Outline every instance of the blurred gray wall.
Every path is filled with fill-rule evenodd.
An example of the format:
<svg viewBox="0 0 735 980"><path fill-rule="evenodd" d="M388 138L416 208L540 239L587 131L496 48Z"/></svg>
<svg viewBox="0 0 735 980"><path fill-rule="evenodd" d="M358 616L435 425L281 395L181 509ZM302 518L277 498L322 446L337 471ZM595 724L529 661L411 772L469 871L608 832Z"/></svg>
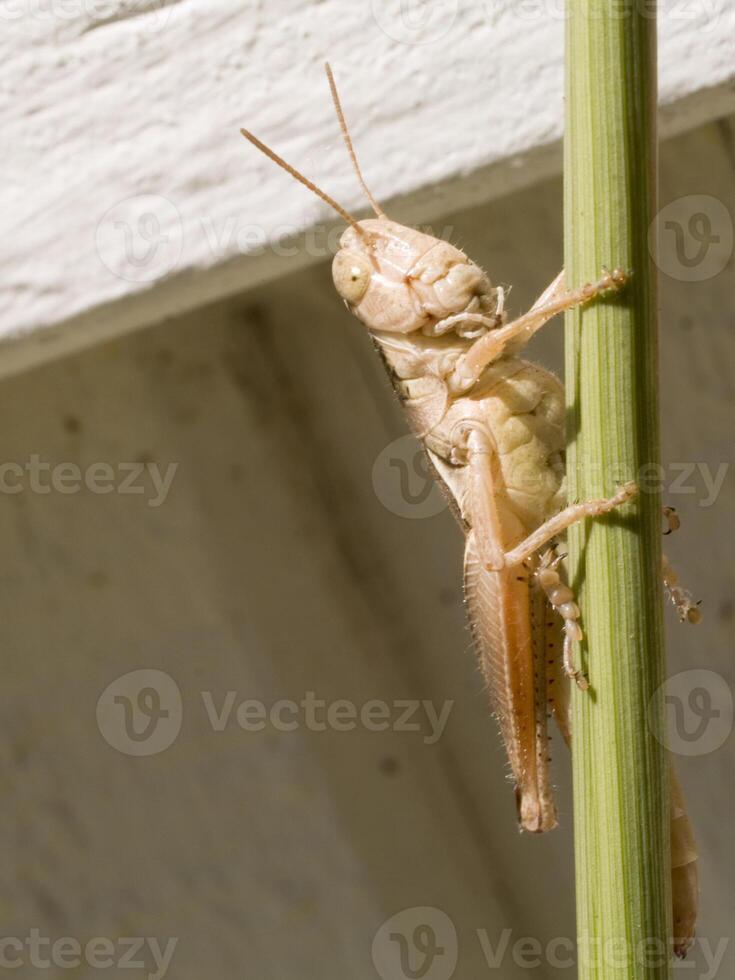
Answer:
<svg viewBox="0 0 735 980"><path fill-rule="evenodd" d="M24 468L5 472L0 511L3 547L0 629L5 668L0 687L4 792L0 811L2 935L26 941L18 975L33 976L32 935L82 944L81 966L49 966L44 977L158 976L155 948L178 939L165 975L181 980L289 980L402 975L391 958L391 928L417 941L434 935L445 946L426 976L444 980L457 935L456 978L574 977L563 940L575 934L568 754L558 738L553 744L562 828L542 840L518 835L505 761L471 648L461 597L461 539L451 517L427 491L399 410L369 342L335 296L327 263L228 301L1 383L2 458ZM708 671L676 679L672 744L689 754L679 761L702 853L702 936L714 949L732 934L734 892L730 838L733 806L732 668L735 349L732 247L725 268L716 269L735 210L733 125L725 120L663 146L662 203L676 202L663 243L661 366L666 500L678 508L683 527L666 545L684 580L703 600L704 622L695 628L668 621L671 672ZM561 183L556 180L474 212L449 216L444 231L503 284L513 284L509 309L522 312L558 270L561 262ZM534 343L534 357L558 369L563 331L557 323ZM733 944L715 975L701 945L684 977L733 976ZM374 700L386 705L350 729L351 708ZM710 250L700 214L725 241ZM397 727L404 700L421 702L413 716ZM703 689L713 713L701 714L693 690ZM515 944L526 936L542 944L541 956ZM408 908L396 926L378 932L386 919ZM441 736L434 718L451 701ZM701 739L686 740L703 718ZM134 956L124 937L141 940ZM146 964L127 969L123 955Z"/></svg>

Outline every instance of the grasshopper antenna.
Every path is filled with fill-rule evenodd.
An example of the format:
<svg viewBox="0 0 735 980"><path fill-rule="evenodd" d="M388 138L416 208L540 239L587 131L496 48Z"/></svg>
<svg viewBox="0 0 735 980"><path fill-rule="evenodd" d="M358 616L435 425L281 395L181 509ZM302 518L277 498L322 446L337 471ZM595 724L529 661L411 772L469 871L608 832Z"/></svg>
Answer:
<svg viewBox="0 0 735 980"><path fill-rule="evenodd" d="M352 142L346 122L336 86L335 80L329 63L325 63L325 69L331 92L332 98L339 122L344 141L360 185L376 215L380 218L387 219L387 216L375 199L369 189L362 174Z"/></svg>
<svg viewBox="0 0 735 980"><path fill-rule="evenodd" d="M248 130L241 128L241 135L262 152L266 156L306 187L327 204L361 235L366 235L357 220L330 196L297 170L289 164L269 147Z"/></svg>

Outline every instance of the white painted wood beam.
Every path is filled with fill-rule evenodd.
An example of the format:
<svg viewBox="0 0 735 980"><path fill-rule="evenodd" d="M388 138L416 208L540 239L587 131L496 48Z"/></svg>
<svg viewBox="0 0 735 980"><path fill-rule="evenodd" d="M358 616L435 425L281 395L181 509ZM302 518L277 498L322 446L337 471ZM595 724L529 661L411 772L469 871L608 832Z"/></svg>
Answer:
<svg viewBox="0 0 735 980"><path fill-rule="evenodd" d="M351 209L363 204L342 147L322 71L323 59L331 58L367 176L377 196L402 220L427 222L559 173L563 77L563 0L436 0L429 4L377 0L359 5L340 0L243 4L229 0L0 0L0 84L5 152L0 201L4 222L0 260L3 282L0 309L0 372L8 373L248 288L331 254L336 228L327 208L242 141L237 128L246 124ZM735 9L725 0L670 0L662 5L661 46L662 137L670 136L735 109Z"/></svg>

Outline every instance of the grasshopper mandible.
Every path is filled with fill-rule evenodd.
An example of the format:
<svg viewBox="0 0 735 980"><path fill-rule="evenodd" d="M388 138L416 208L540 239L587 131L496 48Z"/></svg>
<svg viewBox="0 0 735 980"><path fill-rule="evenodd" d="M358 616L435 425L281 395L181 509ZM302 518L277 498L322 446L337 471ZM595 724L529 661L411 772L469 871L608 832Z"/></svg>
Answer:
<svg viewBox="0 0 735 980"><path fill-rule="evenodd" d="M240 131L258 149L332 207L348 223L332 265L334 285L350 311L366 326L387 369L413 432L422 442L433 471L466 537L464 584L471 628L515 782L520 828L541 833L556 827L557 818L549 772L547 717L552 712L566 742L570 742L569 681L586 690L589 682L574 661L573 644L582 640L579 609L569 586L563 582L553 542L573 523L605 514L635 498L636 484L625 484L608 498L567 505L565 487L564 391L556 376L518 356L532 336L558 313L624 287L627 277L623 270L604 271L598 281L567 290L562 271L526 314L508 323L504 291L457 247L389 219L368 189L355 154L331 70L325 67L342 134L359 183L377 217L358 220L247 130ZM672 874L676 952L683 956L693 939L698 900L696 850L678 784L672 770ZM689 612L693 604L665 565L672 601ZM679 525L668 511L670 529Z"/></svg>

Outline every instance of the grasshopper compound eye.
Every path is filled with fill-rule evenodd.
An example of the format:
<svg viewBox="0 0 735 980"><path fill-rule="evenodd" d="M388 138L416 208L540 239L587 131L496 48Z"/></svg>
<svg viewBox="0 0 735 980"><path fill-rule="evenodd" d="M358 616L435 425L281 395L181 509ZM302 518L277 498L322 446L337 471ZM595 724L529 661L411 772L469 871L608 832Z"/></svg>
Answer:
<svg viewBox="0 0 735 980"><path fill-rule="evenodd" d="M358 254L340 250L335 255L332 266L333 279L336 290L349 306L353 307L360 303L367 290L373 269L369 261L364 257Z"/></svg>

